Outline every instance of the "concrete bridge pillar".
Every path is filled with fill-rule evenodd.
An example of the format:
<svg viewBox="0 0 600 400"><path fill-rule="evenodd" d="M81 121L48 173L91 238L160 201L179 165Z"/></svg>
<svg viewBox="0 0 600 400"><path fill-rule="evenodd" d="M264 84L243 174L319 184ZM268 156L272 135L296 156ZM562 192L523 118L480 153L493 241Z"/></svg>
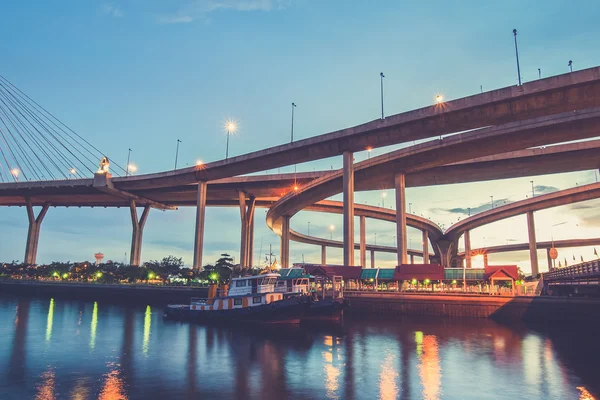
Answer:
<svg viewBox="0 0 600 400"><path fill-rule="evenodd" d="M248 256L247 254L248 261L248 265L251 269L253 265L254 245L254 215L255 215L253 210L251 217L250 217L248 233Z"/></svg>
<svg viewBox="0 0 600 400"><path fill-rule="evenodd" d="M440 257L440 261L441 265L445 268L450 268L452 265L452 261L453 255L456 250L456 242L451 240L445 239L441 239L434 244L437 246Z"/></svg>
<svg viewBox="0 0 600 400"><path fill-rule="evenodd" d="M470 235L470 231L466 230L464 233L465 253L465 262L466 268L472 268L471 257L471 252Z"/></svg>
<svg viewBox="0 0 600 400"><path fill-rule="evenodd" d="M197 197L196 222L194 248L194 255L193 268L198 271L202 268L202 258L203 246L204 230L205 220L206 200L207 182L203 181L198 182Z"/></svg>
<svg viewBox="0 0 600 400"><path fill-rule="evenodd" d="M414 254L410 254L410 264L414 264Z"/></svg>
<svg viewBox="0 0 600 400"><path fill-rule="evenodd" d="M423 263L428 265L430 261L429 256L429 241L428 232L427 230L423 230L422 235L423 255Z"/></svg>
<svg viewBox="0 0 600 400"><path fill-rule="evenodd" d="M397 173L395 177L396 214L397 246L397 261L398 265L405 264L407 263L407 239L406 216L406 207L405 184L405 177L404 173Z"/></svg>
<svg viewBox="0 0 600 400"><path fill-rule="evenodd" d="M354 266L354 177L353 152L344 152L343 155L343 261L345 266Z"/></svg>
<svg viewBox="0 0 600 400"><path fill-rule="evenodd" d="M375 251L373 250L371 250L370 255L370 260L371 268L375 268Z"/></svg>
<svg viewBox="0 0 600 400"><path fill-rule="evenodd" d="M248 202L246 202L246 193L238 191L241 222L240 258L240 265L242 268L249 267L250 258L251 258L250 242L253 241L251 230L253 226L252 222L254 218L254 213L256 200L254 197L250 197Z"/></svg>
<svg viewBox="0 0 600 400"><path fill-rule="evenodd" d="M30 199L26 199L26 208L28 217L29 225L27 237L24 261L25 265L32 265L36 264L37 253L41 224L49 208L49 203L44 204L36 218Z"/></svg>
<svg viewBox="0 0 600 400"><path fill-rule="evenodd" d="M535 227L534 216L533 211L527 211L527 218L529 241L529 246L532 275L534 278L539 274L537 251L537 245L536 240Z"/></svg>
<svg viewBox="0 0 600 400"><path fill-rule="evenodd" d="M360 216L360 266L363 268L367 267L366 266L366 217L364 216Z"/></svg>
<svg viewBox="0 0 600 400"><path fill-rule="evenodd" d="M145 206L140 219L138 219L137 210L137 206L135 200L130 200L130 211L132 223L132 239L130 257L130 265L139 266L140 264L142 243L143 229L149 213L150 208L149 204Z"/></svg>
<svg viewBox="0 0 600 400"><path fill-rule="evenodd" d="M280 255L280 260L281 268L289 268L289 254L290 232L290 216L284 215L282 218L282 229Z"/></svg>
<svg viewBox="0 0 600 400"><path fill-rule="evenodd" d="M321 247L321 265L325 266L326 264L326 247L327 246L323 245Z"/></svg>

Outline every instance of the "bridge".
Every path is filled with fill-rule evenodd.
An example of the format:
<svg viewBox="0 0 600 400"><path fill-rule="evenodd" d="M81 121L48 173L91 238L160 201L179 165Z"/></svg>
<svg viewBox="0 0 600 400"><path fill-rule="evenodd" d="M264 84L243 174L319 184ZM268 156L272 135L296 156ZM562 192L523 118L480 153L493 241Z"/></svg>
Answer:
<svg viewBox="0 0 600 400"><path fill-rule="evenodd" d="M0 187L0 206L25 206L30 221L24 262L35 265L41 225L49 207L129 207L132 221L131 265L140 264L143 229L150 209L172 210L184 206L196 207L196 227L194 241L194 269L202 266L205 211L207 206L239 207L242 227L240 238L240 265L252 266L254 211L256 207L268 208L266 223L281 239L280 261L283 267L289 267L289 244L291 240L321 246L343 248L344 265L355 266L354 249L360 249L360 266L366 267L366 252L389 252L398 254L398 265L408 263L408 256L422 256L425 264L434 259L449 268L460 259L457 250L458 239L464 234L466 250L463 256L470 267L470 229L524 212L528 217L532 271L535 276L538 271L533 211L596 198L600 188L597 183L505 205L473 216L457 223L444 232L435 223L406 212L405 188L599 169L600 140L587 140L598 136L600 123L600 66L475 95L387 117L349 128L231 158L166 172L129 176L126 169L116 165L117 176L108 168L98 170L89 164L105 155L4 79L0 80L0 129L3 133L3 164ZM339 242L301 234L290 229L290 219L301 210L343 214L343 240ZM343 157L343 169L292 174L248 175L280 167L333 157ZM368 245L366 241L366 218L379 219L397 223L396 247ZM395 189L395 211L354 203L354 191L383 189ZM426 141L359 162L354 162L354 153L395 144L407 144L417 140ZM407 249L407 225L423 231L423 249ZM354 243L354 216L360 219L360 243ZM341 192L344 201L334 202L326 199ZM37 206L42 208L36 216L33 208ZM138 207L144 207L140 218Z"/></svg>

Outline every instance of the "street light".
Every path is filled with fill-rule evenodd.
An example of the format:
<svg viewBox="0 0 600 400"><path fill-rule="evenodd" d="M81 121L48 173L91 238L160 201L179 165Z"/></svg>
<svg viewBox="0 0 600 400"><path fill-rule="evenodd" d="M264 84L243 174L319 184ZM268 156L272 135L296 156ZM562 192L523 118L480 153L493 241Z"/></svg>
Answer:
<svg viewBox="0 0 600 400"><path fill-rule="evenodd" d="M366 150L368 153L368 157L370 160L370 155L373 149L373 147L369 146L366 149Z"/></svg>
<svg viewBox="0 0 600 400"><path fill-rule="evenodd" d="M237 129L237 125L235 121L231 120L227 120L225 124L225 129L227 133L226 155L226 160L228 160L229 137L231 133L235 133Z"/></svg>
<svg viewBox="0 0 600 400"><path fill-rule="evenodd" d="M387 195L387 193L386 192L382 192L381 194L382 200L382 208L385 208L384 200Z"/></svg>
<svg viewBox="0 0 600 400"><path fill-rule="evenodd" d="M126 166L126 178L129 175L130 155L132 151L132 150L130 147L128 150L128 156Z"/></svg>
<svg viewBox="0 0 600 400"><path fill-rule="evenodd" d="M529 181L531 182L532 192L532 197L536 196L535 195L534 190L534 182L533 180Z"/></svg>
<svg viewBox="0 0 600 400"><path fill-rule="evenodd" d="M439 104L443 103L443 95L439 94L437 96L436 94L435 101L438 105Z"/></svg>
<svg viewBox="0 0 600 400"><path fill-rule="evenodd" d="M310 235L310 226L311 222L309 220L308 225L308 233L307 233L309 237Z"/></svg>
<svg viewBox="0 0 600 400"><path fill-rule="evenodd" d="M493 196L490 196L491 200L491 207L493 210L494 207Z"/></svg>
<svg viewBox="0 0 600 400"><path fill-rule="evenodd" d="M178 139L177 140L176 154L174 170L178 169L177 168L178 154L179 147L179 143L181 143L181 141L182 140Z"/></svg>
<svg viewBox="0 0 600 400"><path fill-rule="evenodd" d="M17 181L18 183L18 179L20 172L20 170L18 168L14 168L10 171L13 176L16 182Z"/></svg>
<svg viewBox="0 0 600 400"><path fill-rule="evenodd" d="M76 174L76 172L77 172L75 168L70 168L69 172L74 178Z"/></svg>
<svg viewBox="0 0 600 400"><path fill-rule="evenodd" d="M137 173L138 168L135 164L131 164L131 163L127 165L127 172L129 175L133 175L136 171Z"/></svg>
<svg viewBox="0 0 600 400"><path fill-rule="evenodd" d="M572 60L569 60L568 64L570 71L571 73L572 71Z"/></svg>
<svg viewBox="0 0 600 400"><path fill-rule="evenodd" d="M538 68L538 76L540 80L541 78L541 68Z"/></svg>
<svg viewBox="0 0 600 400"><path fill-rule="evenodd" d="M329 227L330 233L330 239L332 240L333 231L335 230L335 226L334 225L330 225Z"/></svg>
<svg viewBox="0 0 600 400"><path fill-rule="evenodd" d="M520 70L518 53L517 40L517 30L515 29L513 29L514 38L516 57L517 66L518 76L518 85L521 86L521 81Z"/></svg>
<svg viewBox="0 0 600 400"><path fill-rule="evenodd" d="M291 125L291 143L293 143L294 139L294 110L296 107L296 105L293 101L292 103L292 108Z"/></svg>
<svg viewBox="0 0 600 400"><path fill-rule="evenodd" d="M412 206L411 208L412 204L412 203L409 202L409 214L412 214Z"/></svg>
<svg viewBox="0 0 600 400"><path fill-rule="evenodd" d="M380 71L381 92L381 119L384 119L384 105L383 98L384 100L383 89L383 78L385 77L382 71L381 73Z"/></svg>

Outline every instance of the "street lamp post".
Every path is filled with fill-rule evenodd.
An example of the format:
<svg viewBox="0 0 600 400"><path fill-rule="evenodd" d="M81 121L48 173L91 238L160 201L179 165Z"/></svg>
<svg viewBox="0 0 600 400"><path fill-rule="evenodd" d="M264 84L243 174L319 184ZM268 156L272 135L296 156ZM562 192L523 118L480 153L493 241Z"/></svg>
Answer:
<svg viewBox="0 0 600 400"><path fill-rule="evenodd" d="M129 147L128 151L128 155L126 167L126 177L128 176L129 172L130 155L132 150Z"/></svg>
<svg viewBox="0 0 600 400"><path fill-rule="evenodd" d="M227 132L226 152L226 160L228 160L228 156L229 138L230 134L235 132L237 128L236 123L233 121L227 121L225 125L225 128Z"/></svg>
<svg viewBox="0 0 600 400"><path fill-rule="evenodd" d="M411 208L412 204L412 203L409 202L409 214L412 214L412 206Z"/></svg>
<svg viewBox="0 0 600 400"><path fill-rule="evenodd" d="M294 139L294 109L296 108L296 104L293 102L292 101L292 106L291 123L291 143L293 143Z"/></svg>
<svg viewBox="0 0 600 400"><path fill-rule="evenodd" d="M536 196L535 195L534 190L534 182L533 180L529 181L531 182L532 193L532 197Z"/></svg>
<svg viewBox="0 0 600 400"><path fill-rule="evenodd" d="M310 235L310 226L311 222L309 220L308 225L308 233L307 233L309 237Z"/></svg>
<svg viewBox="0 0 600 400"><path fill-rule="evenodd" d="M382 192L381 194L382 200L382 208L385 208L384 200L387 195L387 193L386 192Z"/></svg>
<svg viewBox="0 0 600 400"><path fill-rule="evenodd" d="M329 230L330 228L330 240L333 240L333 237L332 237L334 229L335 229L335 226L334 225L330 225Z"/></svg>
<svg viewBox="0 0 600 400"><path fill-rule="evenodd" d="M175 161L174 170L178 169L177 168L178 157L179 143L181 143L181 141L182 140L178 139L177 140L176 156Z"/></svg>
<svg viewBox="0 0 600 400"><path fill-rule="evenodd" d="M515 29L513 29L514 39L515 46L516 60L517 64L518 80L518 85L521 86L521 81L520 70L518 53L517 40L517 30Z"/></svg>
<svg viewBox="0 0 600 400"><path fill-rule="evenodd" d="M494 206L493 196L490 196L491 200L491 207L493 210Z"/></svg>
<svg viewBox="0 0 600 400"><path fill-rule="evenodd" d="M380 72L380 76L381 94L381 119L384 119L384 107L383 82L384 75L383 72Z"/></svg>
<svg viewBox="0 0 600 400"><path fill-rule="evenodd" d="M541 78L541 68L538 68L538 76L540 80Z"/></svg>
<svg viewBox="0 0 600 400"><path fill-rule="evenodd" d="M568 65L568 66L570 70L571 73L572 71L572 60L569 60Z"/></svg>

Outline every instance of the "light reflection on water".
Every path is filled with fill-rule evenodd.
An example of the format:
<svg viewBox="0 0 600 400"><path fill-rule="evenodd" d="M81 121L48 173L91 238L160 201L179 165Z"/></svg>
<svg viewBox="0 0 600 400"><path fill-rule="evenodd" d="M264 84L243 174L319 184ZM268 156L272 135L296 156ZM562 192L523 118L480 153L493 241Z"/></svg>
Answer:
<svg viewBox="0 0 600 400"><path fill-rule="evenodd" d="M0 297L0 320L15 322L0 325L0 399L159 399L163 398L262 399L306 398L311 399L503 399L569 399L592 400L599 390L597 359L599 344L594 335L588 341L583 332L541 333L521 327L511 328L488 321L473 320L399 319L388 321L347 320L345 326L318 329L269 328L251 329L227 329L163 321L160 309L147 306L120 307L98 302L91 303L59 300Z"/></svg>

